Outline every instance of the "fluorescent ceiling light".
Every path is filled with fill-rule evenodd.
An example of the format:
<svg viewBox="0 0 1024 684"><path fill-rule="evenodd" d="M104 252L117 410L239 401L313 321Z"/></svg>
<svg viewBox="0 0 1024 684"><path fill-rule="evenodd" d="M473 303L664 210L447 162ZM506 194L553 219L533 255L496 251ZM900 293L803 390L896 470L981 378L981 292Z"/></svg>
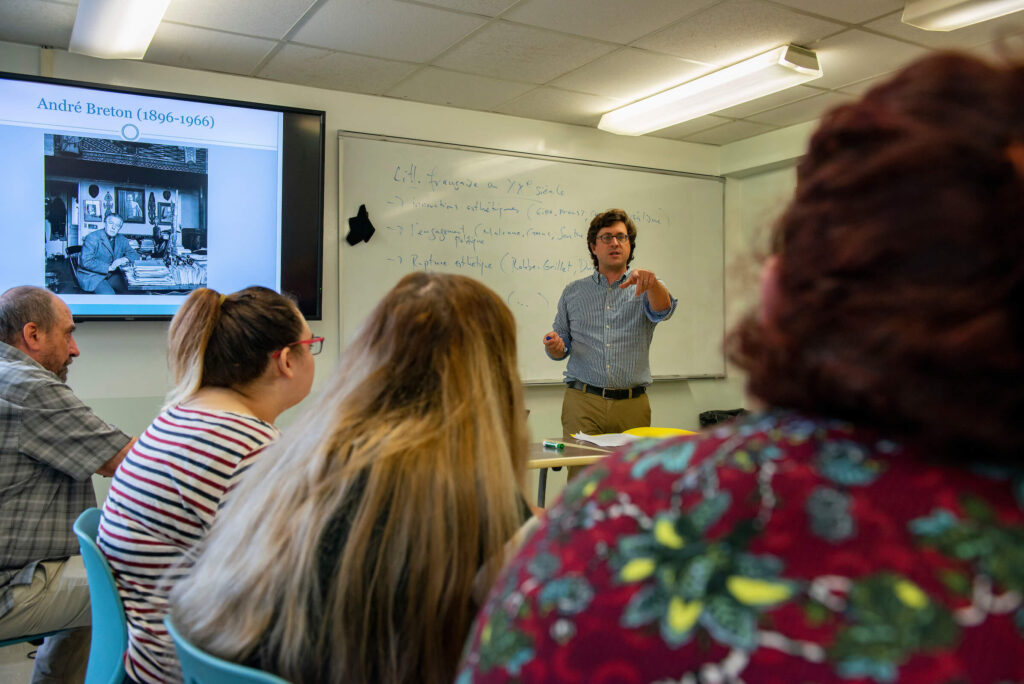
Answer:
<svg viewBox="0 0 1024 684"><path fill-rule="evenodd" d="M1024 10L1024 0L908 0L903 11L902 22L925 30L936 31L950 31L1019 11Z"/></svg>
<svg viewBox="0 0 1024 684"><path fill-rule="evenodd" d="M69 46L70 52L108 59L142 59L171 0L80 0Z"/></svg>
<svg viewBox="0 0 1024 684"><path fill-rule="evenodd" d="M782 46L605 114L597 125L600 129L624 135L639 135L658 130L745 102L759 98L820 77L822 73L815 52L790 45Z"/></svg>

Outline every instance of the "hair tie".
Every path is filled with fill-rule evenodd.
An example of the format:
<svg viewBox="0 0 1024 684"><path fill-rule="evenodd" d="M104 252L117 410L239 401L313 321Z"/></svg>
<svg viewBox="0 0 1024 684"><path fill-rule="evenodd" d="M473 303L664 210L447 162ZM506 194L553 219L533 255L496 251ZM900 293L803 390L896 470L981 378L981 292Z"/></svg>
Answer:
<svg viewBox="0 0 1024 684"><path fill-rule="evenodd" d="M219 305L222 306L225 301L227 296L225 294L221 294L220 297L219 301Z"/></svg>

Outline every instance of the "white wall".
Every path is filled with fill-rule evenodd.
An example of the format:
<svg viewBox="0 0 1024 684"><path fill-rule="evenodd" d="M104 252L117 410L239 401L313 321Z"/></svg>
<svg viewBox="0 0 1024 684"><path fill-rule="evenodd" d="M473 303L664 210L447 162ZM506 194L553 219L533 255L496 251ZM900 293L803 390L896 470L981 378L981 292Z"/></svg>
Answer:
<svg viewBox="0 0 1024 684"><path fill-rule="evenodd" d="M790 191L793 175L787 170L754 173L750 167L769 168L788 163L806 133L739 143L721 148L643 137L614 136L594 129L252 79L134 62L98 60L58 51L0 43L0 70L99 83L325 110L327 131L324 229L324 319L310 324L315 334L328 337L318 364L318 376L312 397L281 419L284 426L297 409L315 405L315 393L337 365L339 332L339 208L337 131L350 130L579 158L718 175L725 159L728 173L747 177L728 179L726 190L726 321L735 320L741 307L751 301L750 247L759 229L770 224L774 199ZM165 322L84 322L76 335L82 354L70 371L69 384L100 416L134 434L142 432L154 416L167 389ZM744 406L742 378L731 368L728 378L656 382L650 392L654 425L697 428L699 411ZM560 434L561 386L530 386L525 389L534 438ZM549 477L549 492L558 491L565 474ZM685 320L686 311L679 311L675 318ZM671 274L661 274L671 284Z"/></svg>

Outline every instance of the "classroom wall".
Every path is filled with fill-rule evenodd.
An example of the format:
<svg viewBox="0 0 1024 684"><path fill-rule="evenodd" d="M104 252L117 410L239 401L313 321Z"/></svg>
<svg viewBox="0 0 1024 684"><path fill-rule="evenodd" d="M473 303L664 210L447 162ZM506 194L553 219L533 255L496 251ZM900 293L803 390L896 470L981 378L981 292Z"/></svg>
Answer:
<svg viewBox="0 0 1024 684"><path fill-rule="evenodd" d="M786 166L804 133L722 148L644 137L615 136L594 129L260 80L128 61L105 61L53 50L0 42L0 70L107 84L326 110L326 157L324 230L324 319L310 324L315 334L328 337L323 352L319 357L314 393L301 405L315 405L315 396L337 364L339 353L339 244L337 131L350 130L660 168L716 175L721 173L724 158L731 176L726 184L726 319L733 322L751 299L754 267L749 255L778 200L792 189L792 172ZM69 384L100 416L134 434L143 431L159 408L167 388L165 322L130 322L83 322L75 335L82 353L70 370ZM731 367L726 378L656 382L650 392L654 425L697 428L699 411L744 406L742 376ZM563 389L559 386L528 386L525 391L534 438L560 434L560 409ZM565 474L549 477L549 492L558 491ZM685 323L686 311L678 311L672 323ZM279 421L285 427L296 412L294 408ZM671 287L672 273L658 273ZM96 485L102 496L107 486L100 480Z"/></svg>

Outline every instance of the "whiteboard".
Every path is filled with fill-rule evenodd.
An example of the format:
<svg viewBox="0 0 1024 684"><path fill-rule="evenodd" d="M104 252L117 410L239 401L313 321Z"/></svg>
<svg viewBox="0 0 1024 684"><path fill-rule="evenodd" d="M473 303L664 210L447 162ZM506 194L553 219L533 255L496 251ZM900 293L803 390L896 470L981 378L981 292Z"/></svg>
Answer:
<svg viewBox="0 0 1024 684"><path fill-rule="evenodd" d="M594 273L585 238L592 216L613 207L625 209L637 225L637 246L631 267L651 269L680 301L674 317L657 325L651 352L652 373L656 378L723 376L725 368L722 346L724 326L723 184L722 178L481 149L458 148L342 132L339 136L341 238L348 234L348 221L364 203L376 231L371 240L353 246L341 239L340 318L344 345L349 343L380 298L405 274L416 269L464 274L482 280L504 299L517 319L519 366L524 382L561 382L566 361L554 362L543 353L542 338L552 327L559 296L567 283Z"/></svg>

